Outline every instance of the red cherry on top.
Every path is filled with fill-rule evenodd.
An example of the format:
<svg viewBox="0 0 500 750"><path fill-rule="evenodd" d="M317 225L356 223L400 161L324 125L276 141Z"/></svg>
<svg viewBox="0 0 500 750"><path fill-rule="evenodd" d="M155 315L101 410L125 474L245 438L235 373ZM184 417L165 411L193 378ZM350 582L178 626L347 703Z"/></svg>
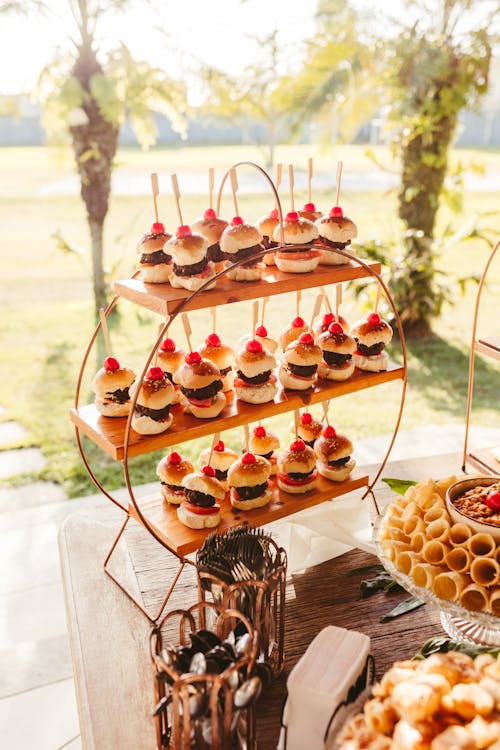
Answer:
<svg viewBox="0 0 500 750"><path fill-rule="evenodd" d="M269 213L268 218L274 220L279 220L279 215L278 210L277 208L273 208Z"/></svg>
<svg viewBox="0 0 500 750"><path fill-rule="evenodd" d="M330 216L333 217L343 217L343 212L341 207L339 206L334 206L330 211Z"/></svg>
<svg viewBox="0 0 500 750"><path fill-rule="evenodd" d="M310 413L306 412L302 414L300 418L301 424L306 425L308 425L312 423L313 419L312 415Z"/></svg>
<svg viewBox="0 0 500 750"><path fill-rule="evenodd" d="M215 477L215 471L213 467L209 466L204 466L201 470L204 475L210 477Z"/></svg>
<svg viewBox="0 0 500 750"><path fill-rule="evenodd" d="M328 329L330 333L335 334L343 333L343 329L341 325L339 323L335 322L330 325Z"/></svg>
<svg viewBox="0 0 500 750"><path fill-rule="evenodd" d="M314 343L314 338L310 333L306 332L305 332L300 335L299 340L298 338L299 343L306 345L313 345Z"/></svg>
<svg viewBox="0 0 500 750"><path fill-rule="evenodd" d="M268 333L266 327L262 325L259 325L255 330L255 335L261 337L267 337Z"/></svg>
<svg viewBox="0 0 500 750"><path fill-rule="evenodd" d="M213 449L216 452L224 452L225 450L225 445L223 441L221 440L219 440L216 444Z"/></svg>
<svg viewBox="0 0 500 750"><path fill-rule="evenodd" d="M152 380L162 380L164 377L164 373L162 368L160 367L151 367L147 375L147 379Z"/></svg>
<svg viewBox="0 0 500 750"><path fill-rule="evenodd" d="M154 234L165 233L165 228L163 223L159 222L154 222L151 227L151 233Z"/></svg>
<svg viewBox="0 0 500 750"><path fill-rule="evenodd" d="M260 426L255 427L253 431L254 436L260 438L266 437L266 431L264 427L259 425Z"/></svg>
<svg viewBox="0 0 500 750"><path fill-rule="evenodd" d="M168 461L167 461L169 465L178 465L182 462L182 458L180 454L178 452L174 451L168 457Z"/></svg>
<svg viewBox="0 0 500 750"><path fill-rule="evenodd" d="M197 364L201 362L202 358L199 352L195 351L188 353L185 358L185 362L190 365Z"/></svg>
<svg viewBox="0 0 500 750"><path fill-rule="evenodd" d="M221 345L221 341L219 337L216 333L213 333L206 337L205 343L209 346L214 347L220 347Z"/></svg>
<svg viewBox="0 0 500 750"><path fill-rule="evenodd" d="M485 502L487 506L491 509L496 511L500 509L500 492L496 490L492 490L488 495Z"/></svg>
<svg viewBox="0 0 500 750"><path fill-rule="evenodd" d="M296 317L292 322L292 327L297 328L301 328L305 326L305 323L303 319L299 316L300 317Z"/></svg>
<svg viewBox="0 0 500 750"><path fill-rule="evenodd" d="M303 210L309 212L316 212L316 208L314 203L306 203Z"/></svg>
<svg viewBox="0 0 500 750"><path fill-rule="evenodd" d="M296 440L296 441L292 442L290 446L290 450L296 452L296 451L300 452L305 450L306 446L304 441L300 439Z"/></svg>
<svg viewBox="0 0 500 750"><path fill-rule="evenodd" d="M104 368L106 372L114 372L120 369L120 365L117 359L113 357L107 357L104 361Z"/></svg>
<svg viewBox="0 0 500 750"><path fill-rule="evenodd" d="M204 213L204 219L209 220L216 219L217 215L214 209L212 208L208 208Z"/></svg>
<svg viewBox="0 0 500 750"><path fill-rule="evenodd" d="M322 435L326 438L332 438L336 436L336 432L333 426L327 425L323 430Z"/></svg>
<svg viewBox="0 0 500 750"><path fill-rule="evenodd" d="M241 460L243 465L249 465L255 463L256 461L255 455L247 452L243 455Z"/></svg>
<svg viewBox="0 0 500 750"><path fill-rule="evenodd" d="M381 321L381 316L377 313L375 312L368 315L367 320L369 324L375 326L379 325Z"/></svg>
<svg viewBox="0 0 500 750"><path fill-rule="evenodd" d="M232 227L233 226L242 225L244 222L243 218L240 216L234 216L231 222Z"/></svg>
<svg viewBox="0 0 500 750"><path fill-rule="evenodd" d="M324 315L322 321L322 325L326 327L326 328L332 324L335 320L335 317L333 313L329 312L325 314Z"/></svg>
<svg viewBox="0 0 500 750"><path fill-rule="evenodd" d="M186 238L192 235L191 228L187 225L182 225L177 228L176 234L177 238Z"/></svg>
<svg viewBox="0 0 500 750"><path fill-rule="evenodd" d="M296 223L298 222L300 217L296 211L292 211L288 213L287 212L285 219L286 222L291 223Z"/></svg>
<svg viewBox="0 0 500 750"><path fill-rule="evenodd" d="M250 353L260 353L263 351L263 347L261 343L255 339L251 339L253 340L248 341L245 346L246 351Z"/></svg>
<svg viewBox="0 0 500 750"><path fill-rule="evenodd" d="M161 350L167 352L174 352L176 348L176 346L174 342L171 338L167 338L161 343L160 348Z"/></svg>

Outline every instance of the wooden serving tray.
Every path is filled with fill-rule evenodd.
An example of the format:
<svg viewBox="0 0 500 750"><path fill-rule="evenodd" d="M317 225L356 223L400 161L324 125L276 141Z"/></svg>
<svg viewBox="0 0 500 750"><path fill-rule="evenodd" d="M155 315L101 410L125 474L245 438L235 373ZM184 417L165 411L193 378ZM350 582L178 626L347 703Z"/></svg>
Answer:
<svg viewBox="0 0 500 750"><path fill-rule="evenodd" d="M370 273L362 266L352 261L336 266L320 266L312 273L285 273L273 266L267 267L261 280L253 282L241 282L233 281L224 276L217 280L215 288L195 295L183 309L185 311L208 308L290 292L334 284L355 279L369 277ZM146 283L138 278L114 282L115 294L163 316L173 313L181 302L193 293L186 290L173 288L169 283L154 284ZM369 268L380 275L381 263L363 260Z"/></svg>
<svg viewBox="0 0 500 750"><path fill-rule="evenodd" d="M316 489L302 495L283 492L278 488L274 476L270 481L273 491L271 502L266 506L249 511L233 509L227 495L225 500L220 502L221 508L221 524L215 530L221 532L229 528L247 523L258 526L264 525L368 485L370 477L355 469L346 481L339 483L330 481L319 475ZM152 526L164 545L179 557L195 551L202 546L206 538L214 529L194 530L187 527L178 520L177 513L177 506L169 505L159 494L137 500L141 513ZM140 523L142 522L134 504L129 502L129 514Z"/></svg>
<svg viewBox="0 0 500 750"><path fill-rule="evenodd" d="M158 435L142 436L130 429L128 452L128 456L137 456L162 448L183 443L193 439L234 428L279 414L301 409L310 404L318 403L404 377L404 367L391 363L387 371L376 373L357 370L347 381L339 382L320 380L308 391L294 391L280 388L274 400L270 403L259 405L245 403L234 398L234 391L226 395L228 403L219 416L212 419L200 419L184 413L180 405L173 407L174 422L169 430ZM93 404L70 409L70 418L77 427L115 460L123 460L124 456L125 431L127 422L125 417L114 418L102 416Z"/></svg>

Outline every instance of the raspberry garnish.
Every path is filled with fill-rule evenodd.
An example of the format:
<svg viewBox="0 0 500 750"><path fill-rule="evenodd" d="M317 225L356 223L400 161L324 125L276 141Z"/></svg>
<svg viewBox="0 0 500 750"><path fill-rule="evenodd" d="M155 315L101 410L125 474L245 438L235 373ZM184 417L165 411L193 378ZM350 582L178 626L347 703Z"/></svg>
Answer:
<svg viewBox="0 0 500 750"><path fill-rule="evenodd" d="M162 368L158 367L151 367L148 372L147 375L147 379L155 381L156 380L162 380L164 377L164 373Z"/></svg>
<svg viewBox="0 0 500 750"><path fill-rule="evenodd" d="M209 220L216 219L217 217L215 210L212 208L208 208L204 213L204 219Z"/></svg>
<svg viewBox="0 0 500 750"><path fill-rule="evenodd" d="M114 372L120 369L120 365L117 359L113 357L107 357L104 361L104 367L105 371L110 372Z"/></svg>
<svg viewBox="0 0 500 750"><path fill-rule="evenodd" d="M314 203L306 203L303 210L309 212L316 212L316 208Z"/></svg>
<svg viewBox="0 0 500 750"><path fill-rule="evenodd" d="M187 225L182 225L177 228L176 234L177 238L185 238L191 236L192 234L190 227Z"/></svg>
<svg viewBox="0 0 500 750"><path fill-rule="evenodd" d="M300 439L299 439L295 441L290 445L290 450L295 452L296 451L300 452L305 450L306 446L304 441Z"/></svg>
<svg viewBox="0 0 500 750"><path fill-rule="evenodd" d="M295 223L299 221L299 216L297 212L296 211L292 211L288 213L287 212L285 219L286 223Z"/></svg>
<svg viewBox="0 0 500 750"><path fill-rule="evenodd" d="M292 327L296 328L300 328L305 326L305 323L303 319L299 316L292 321Z"/></svg>
<svg viewBox="0 0 500 750"><path fill-rule="evenodd" d="M154 222L151 227L151 232L152 234L156 234L165 233L165 228L163 223L159 222Z"/></svg>
<svg viewBox="0 0 500 750"><path fill-rule="evenodd" d="M312 423L313 419L312 415L310 413L306 412L302 414L300 418L301 424L306 425L308 425Z"/></svg>
<svg viewBox="0 0 500 750"><path fill-rule="evenodd" d="M326 438L332 438L336 436L336 432L333 426L327 425L323 430L322 435Z"/></svg>
<svg viewBox="0 0 500 750"><path fill-rule="evenodd" d="M262 344L258 341L254 339L248 341L245 346L246 351L250 353L261 353L263 350Z"/></svg>
<svg viewBox="0 0 500 750"><path fill-rule="evenodd" d="M223 441L221 440L219 440L216 444L213 449L216 452L224 452L225 448L225 445Z"/></svg>
<svg viewBox="0 0 500 750"><path fill-rule="evenodd" d="M255 335L263 338L267 337L268 333L266 327L262 325L259 325L255 330Z"/></svg>
<svg viewBox="0 0 500 750"><path fill-rule="evenodd" d="M185 358L185 362L190 365L197 364L201 362L202 358L199 352L195 351L188 353Z"/></svg>
<svg viewBox="0 0 500 750"><path fill-rule="evenodd" d="M330 325L329 329L328 329L330 333L335 334L343 333L343 329L341 325L339 323L335 322Z"/></svg>
<svg viewBox="0 0 500 750"><path fill-rule="evenodd" d="M309 333L305 332L306 333L301 334L299 338L299 343L306 345L312 345L314 344L314 340L313 336Z"/></svg>
<svg viewBox="0 0 500 750"><path fill-rule="evenodd" d="M368 315L367 320L369 324L375 326L379 325L381 321L381 316L377 313L375 312Z"/></svg>
<svg viewBox="0 0 500 750"><path fill-rule="evenodd" d="M341 207L339 206L335 206L331 209L330 213L330 217L343 217L343 212Z"/></svg>
<svg viewBox="0 0 500 750"><path fill-rule="evenodd" d="M178 465L182 462L182 458L180 454L178 452L174 451L168 457L168 461L167 461L169 465Z"/></svg>
<svg viewBox="0 0 500 750"><path fill-rule="evenodd" d="M170 338L167 338L161 343L160 348L161 350L167 352L174 352L176 348L174 341Z"/></svg>
<svg viewBox="0 0 500 750"><path fill-rule="evenodd" d="M266 436L266 431L264 427L259 425L260 426L255 427L253 431L255 437L262 438Z"/></svg>
<svg viewBox="0 0 500 750"><path fill-rule="evenodd" d="M244 222L243 218L240 216L234 216L231 222L232 227L233 226L242 225Z"/></svg>
<svg viewBox="0 0 500 750"><path fill-rule="evenodd" d="M247 465L249 465L255 463L256 461L255 455L251 453L245 453L242 457L241 462L242 460L242 464Z"/></svg>
<svg viewBox="0 0 500 750"><path fill-rule="evenodd" d="M209 466L204 466L201 470L204 475L210 477L215 477L215 471L213 467Z"/></svg>
<svg viewBox="0 0 500 750"><path fill-rule="evenodd" d="M205 340L206 344L212 347L220 347L221 345L221 341L218 335L214 333L211 333Z"/></svg>

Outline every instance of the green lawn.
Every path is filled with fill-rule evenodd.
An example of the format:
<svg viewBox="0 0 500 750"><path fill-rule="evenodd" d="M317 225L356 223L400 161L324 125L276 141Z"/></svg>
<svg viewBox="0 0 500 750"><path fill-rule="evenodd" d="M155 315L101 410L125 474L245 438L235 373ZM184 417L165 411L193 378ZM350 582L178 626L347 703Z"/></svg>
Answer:
<svg viewBox="0 0 500 750"><path fill-rule="evenodd" d="M0 350L0 404L6 410L1 419L16 419L30 430L25 444L40 445L50 461L40 477L61 482L72 496L94 491L78 456L69 416L81 359L94 327L84 211L78 196L52 194L52 187L72 177L71 161L44 148L0 149L0 170L4 176L0 190L2 292L0 302L3 335ZM445 309L431 339L409 343L409 384L402 429L428 424L464 423L469 341L475 290L471 286L463 297L457 293L456 305ZM263 161L260 149L233 147L176 149L134 150L121 150L115 175L148 182L151 170L159 172L160 186L167 183L171 172L177 172L181 189L183 175L203 173L213 165L219 178L230 164L238 160ZM135 269L135 240L152 222L152 205L148 196L114 195L106 228L107 264L115 278L126 278ZM390 432L394 423L401 386L397 383L339 399L331 407L332 422L355 439ZM327 210L335 201L335 163L342 158L345 176L369 174L374 168L361 146L341 147L326 155L308 146L279 147L276 158L303 170L312 154L317 172L331 174L331 186L312 195L318 205ZM358 225L359 240L389 240L397 236L396 196L391 192L342 190L341 204ZM159 318L122 300L110 325L114 352L136 369L141 369L157 330ZM498 365L480 360L474 418L476 424L497 425ZM480 273L488 253L485 244L478 241L451 248L439 263L448 277ZM219 313L218 329L230 344L251 326L250 304L239 303ZM452 219L457 226L480 212L497 211L497 193L470 191L465 193L463 215ZM89 446L91 462L108 487L123 485L121 466L105 458L94 446ZM272 298L266 317L273 335L290 320L294 295ZM483 331L494 330L500 286L498 263L487 291L481 323ZM250 222L272 206L271 193L239 196L240 211ZM183 219L189 222L207 208L206 179L201 176L199 194L182 196ZM469 162L482 160L492 172L500 173L500 152L456 151L454 158ZM157 454L132 461L135 481L154 481ZM194 344L202 340L209 331L206 313L197 312L190 315ZM175 227L178 221L170 195L160 196L160 214L168 227ZM364 307L346 296L343 312L350 322L365 313ZM58 232L82 254L64 254L57 249L53 235ZM94 356L84 382L84 400L92 399L87 385L98 363ZM286 436L290 416L274 418L272 426ZM309 315L315 295L307 293L302 302L305 318ZM240 432L224 436L235 448L242 441ZM379 147L376 158L390 166L388 151ZM182 451L196 457L201 445L190 443ZM234 213L231 201L225 196L222 211L227 215ZM184 341L181 327L174 323L173 337ZM485 223L498 229L498 215L492 215ZM440 218L442 226L452 218L445 210ZM298 192L295 203L302 204L307 196ZM286 179L282 202L288 207ZM376 394L378 409L372 409Z"/></svg>

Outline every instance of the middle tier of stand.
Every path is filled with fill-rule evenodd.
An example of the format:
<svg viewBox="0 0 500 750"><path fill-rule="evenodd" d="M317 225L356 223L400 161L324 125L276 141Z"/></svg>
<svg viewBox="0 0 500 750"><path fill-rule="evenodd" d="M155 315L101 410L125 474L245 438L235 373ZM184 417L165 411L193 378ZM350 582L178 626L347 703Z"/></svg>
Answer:
<svg viewBox="0 0 500 750"><path fill-rule="evenodd" d="M155 531L162 544L175 554L181 556L194 552L202 546L207 536L215 530L220 533L232 527L247 523L257 526L262 526L368 485L369 477L355 469L347 480L337 483L318 476L316 489L303 494L292 494L281 491L277 486L275 477L271 477L272 499L268 505L249 511L242 511L231 507L228 494L225 500L220 501L221 511L221 524L214 529L194 530L182 525L177 516L177 507L169 504L159 495L151 496L136 500L142 514ZM133 503L129 503L129 514L141 524L141 519Z"/></svg>
<svg viewBox="0 0 500 750"><path fill-rule="evenodd" d="M207 308L323 286L369 277L371 273L358 263L350 261L343 264L334 266L319 266L314 272L293 274L281 272L276 266L267 267L260 281L244 282L233 281L225 276L217 279L215 288L195 294L182 309L186 311ZM137 277L122 281L116 281L114 285L115 294L163 316L175 313L176 308L193 293L183 289L177 289L166 283L156 284L146 283ZM380 274L382 264L372 261L364 261L371 271Z"/></svg>
<svg viewBox="0 0 500 750"><path fill-rule="evenodd" d="M311 404L319 403L384 383L404 378L404 367L391 363L388 370L376 373L357 370L348 380L340 382L318 380L311 389L304 391L294 391L280 388L273 402L260 405L248 404L236 399L233 391L226 394L227 405L216 419L199 419L183 412L183 408L179 404L173 407L174 422L169 430L157 435L139 435L131 428L129 438L128 455L132 457L208 435L264 420L272 416L301 409ZM115 460L123 460L127 419L103 417L92 404L70 410L71 419L76 426Z"/></svg>

